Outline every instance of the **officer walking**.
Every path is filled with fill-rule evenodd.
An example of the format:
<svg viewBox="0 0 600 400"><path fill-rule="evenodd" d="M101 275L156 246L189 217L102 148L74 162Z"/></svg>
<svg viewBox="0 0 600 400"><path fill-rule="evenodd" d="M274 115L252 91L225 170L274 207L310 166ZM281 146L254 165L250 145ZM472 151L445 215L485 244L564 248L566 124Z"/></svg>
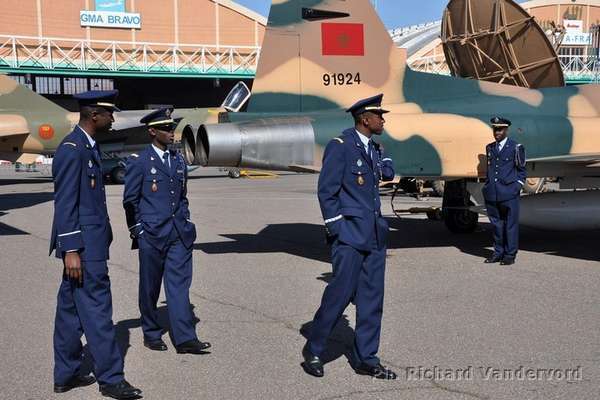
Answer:
<svg viewBox="0 0 600 400"><path fill-rule="evenodd" d="M139 284L139 304L145 346L154 351L166 351L167 346L161 337L163 331L158 321L157 306L163 275L171 330L177 353L205 354L211 343L199 341L195 331L194 317L189 300L189 291L193 276L192 247L196 237L195 225L191 222L187 196L187 170L182 155L167 148L173 143L176 124L171 115L172 109L162 108L147 115L139 122L146 124L153 143L139 154L133 154L128 160L125 178L125 186L123 203L134 249L139 248L140 279Z"/></svg>
<svg viewBox="0 0 600 400"><path fill-rule="evenodd" d="M323 160L323 165L318 184L318 197L328 236L328 240L332 245L333 277L324 291L320 307L316 313L308 340L302 352L304 358L303 367L307 373L317 377L325 375L321 358L325 351L328 338L342 314L352 299L356 306L356 319L353 367L356 373L382 379L396 379L397 374L381 365L378 354L383 306L384 282L388 225L380 210L379 182L392 180L395 174L392 160L384 157L382 147L371 138L375 135L382 135L385 120L382 115L388 112L380 107L384 95L381 94L358 102L347 110L354 116L355 127L345 130L341 136L334 139L326 147Z"/></svg>
<svg viewBox="0 0 600 400"><path fill-rule="evenodd" d="M107 132L114 121L113 112L119 110L114 104L118 91L93 91L74 95L80 106L80 121L73 131L59 145L54 158L52 168L55 189L53 226L51 236L50 255L54 249L56 257L62 259L64 267L62 281L58 292L54 336L54 392L63 393L75 388L90 385L98 380L100 392L105 396L120 399L138 398L142 391L132 386L124 379L123 360L117 345L112 317L112 300L107 264L112 236L112 232L107 211L100 153L94 138L97 133ZM82 360L82 345L80 339L84 333L94 362L95 379L92 375L80 375Z"/></svg>
<svg viewBox="0 0 600 400"><path fill-rule="evenodd" d="M485 263L495 263L500 262L501 265L510 265L514 264L518 249L519 227L519 204L520 192L527 177L525 150L523 146L507 136L511 121L497 116L491 119L495 141L486 146L487 164L487 179L482 191L485 199L488 216L494 228L494 252L492 256L485 260Z"/></svg>

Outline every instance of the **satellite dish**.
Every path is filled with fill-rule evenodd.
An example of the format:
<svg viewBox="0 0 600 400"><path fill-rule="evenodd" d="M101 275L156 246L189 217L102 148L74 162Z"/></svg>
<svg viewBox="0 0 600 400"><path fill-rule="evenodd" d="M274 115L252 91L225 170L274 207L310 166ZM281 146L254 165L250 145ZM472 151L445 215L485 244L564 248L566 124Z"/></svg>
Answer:
<svg viewBox="0 0 600 400"><path fill-rule="evenodd" d="M451 72L455 76L531 88L557 87L564 86L564 78L558 57L552 45L542 29L527 12L512 0L450 0L444 12L442 23L442 41L447 63Z"/></svg>

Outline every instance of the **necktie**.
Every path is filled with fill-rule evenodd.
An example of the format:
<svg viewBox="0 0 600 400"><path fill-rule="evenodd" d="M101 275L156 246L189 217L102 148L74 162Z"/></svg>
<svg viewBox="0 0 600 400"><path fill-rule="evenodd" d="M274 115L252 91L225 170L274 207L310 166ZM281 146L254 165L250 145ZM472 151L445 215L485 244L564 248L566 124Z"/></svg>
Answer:
<svg viewBox="0 0 600 400"><path fill-rule="evenodd" d="M101 159L101 155L98 144L96 142L92 147L93 154L99 159Z"/></svg>
<svg viewBox="0 0 600 400"><path fill-rule="evenodd" d="M368 145L368 155L371 160L371 163L373 160L373 145L371 140L369 140Z"/></svg>
<svg viewBox="0 0 600 400"><path fill-rule="evenodd" d="M169 152L167 151L166 150L163 154L162 159L163 157L163 163L168 167L170 167L169 158Z"/></svg>

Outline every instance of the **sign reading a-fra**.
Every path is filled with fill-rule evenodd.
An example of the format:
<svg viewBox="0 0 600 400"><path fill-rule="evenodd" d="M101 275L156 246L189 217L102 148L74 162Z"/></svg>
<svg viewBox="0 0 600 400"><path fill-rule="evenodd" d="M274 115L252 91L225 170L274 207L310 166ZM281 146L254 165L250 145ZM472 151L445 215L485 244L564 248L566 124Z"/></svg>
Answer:
<svg viewBox="0 0 600 400"><path fill-rule="evenodd" d="M112 12L108 11L80 11L80 22L81 26L113 28L130 28L141 29L141 17L139 13Z"/></svg>

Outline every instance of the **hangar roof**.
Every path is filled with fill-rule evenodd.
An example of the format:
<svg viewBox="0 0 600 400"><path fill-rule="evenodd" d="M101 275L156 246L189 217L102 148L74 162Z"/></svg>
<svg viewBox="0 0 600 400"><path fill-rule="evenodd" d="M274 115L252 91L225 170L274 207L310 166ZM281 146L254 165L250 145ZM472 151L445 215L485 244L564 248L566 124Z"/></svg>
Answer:
<svg viewBox="0 0 600 400"><path fill-rule="evenodd" d="M559 4L572 5L570 6L577 5L585 5L600 6L600 0L579 0L575 1L571 0L532 0L521 3L520 2L520 6L524 8L531 8L543 6L550 6Z"/></svg>
<svg viewBox="0 0 600 400"><path fill-rule="evenodd" d="M260 14L231 0L212 0L212 1L221 5L222 6L229 8L254 20L258 22L263 25L267 25L267 18Z"/></svg>

